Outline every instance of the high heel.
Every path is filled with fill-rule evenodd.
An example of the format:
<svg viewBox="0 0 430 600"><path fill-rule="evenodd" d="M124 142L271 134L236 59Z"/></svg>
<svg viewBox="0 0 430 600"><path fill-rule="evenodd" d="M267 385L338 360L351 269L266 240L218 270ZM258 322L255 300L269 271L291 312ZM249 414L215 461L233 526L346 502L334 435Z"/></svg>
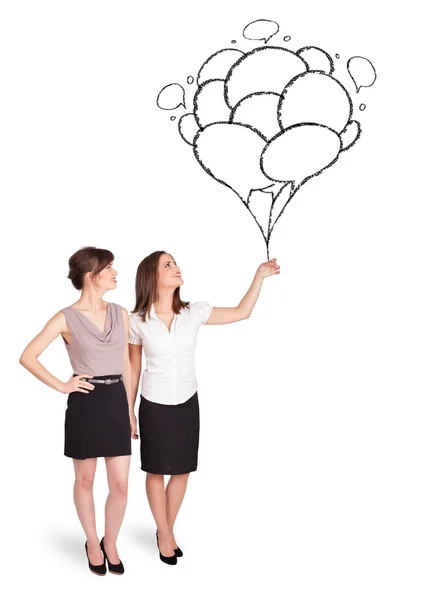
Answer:
<svg viewBox="0 0 430 600"><path fill-rule="evenodd" d="M106 567L105 560L103 560L103 564L99 565L93 565L90 561L88 555L88 546L86 541L85 544L85 549L88 561L88 565L91 572L95 574L100 576L104 576L106 573Z"/></svg>
<svg viewBox="0 0 430 600"><path fill-rule="evenodd" d="M121 575L124 574L125 569L124 568L122 561L120 559L120 562L116 564L112 564L109 560L106 552L104 546L104 536L100 542L100 546L103 554L108 564L108 568L110 573Z"/></svg>
<svg viewBox="0 0 430 600"><path fill-rule="evenodd" d="M180 548L179 546L178 548L174 548L174 550L176 557L183 557L183 553L181 549Z"/></svg>
<svg viewBox="0 0 430 600"><path fill-rule="evenodd" d="M167 564L172 565L176 565L177 563L177 558L176 553L172 556L166 556L162 555L161 551L159 551L159 556L161 561ZM158 532L157 530L156 534L157 544L158 549L159 549Z"/></svg>

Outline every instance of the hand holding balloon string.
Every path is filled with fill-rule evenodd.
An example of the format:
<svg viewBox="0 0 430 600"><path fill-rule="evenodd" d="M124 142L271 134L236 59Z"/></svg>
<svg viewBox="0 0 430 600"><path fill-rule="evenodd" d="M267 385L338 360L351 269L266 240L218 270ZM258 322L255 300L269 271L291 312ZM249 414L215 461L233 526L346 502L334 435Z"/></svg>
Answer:
<svg viewBox="0 0 430 600"><path fill-rule="evenodd" d="M275 274L280 274L280 267L277 263L277 258L273 258L268 261L263 263L258 267L257 272L262 278L266 278Z"/></svg>

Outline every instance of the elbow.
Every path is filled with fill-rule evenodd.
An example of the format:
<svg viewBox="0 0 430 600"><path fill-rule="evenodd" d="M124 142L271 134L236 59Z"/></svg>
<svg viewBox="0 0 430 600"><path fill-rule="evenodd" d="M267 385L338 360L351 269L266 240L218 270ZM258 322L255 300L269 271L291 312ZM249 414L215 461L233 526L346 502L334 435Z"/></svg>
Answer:
<svg viewBox="0 0 430 600"><path fill-rule="evenodd" d="M24 350L21 355L19 359L19 364L20 364L27 369L29 369L30 364L31 365L32 361L37 360L38 356L39 355L34 355L30 353L26 350Z"/></svg>
<svg viewBox="0 0 430 600"><path fill-rule="evenodd" d="M246 310L245 307L241 307L239 304L236 308L236 320L239 321L245 320L249 318L251 316L252 310Z"/></svg>

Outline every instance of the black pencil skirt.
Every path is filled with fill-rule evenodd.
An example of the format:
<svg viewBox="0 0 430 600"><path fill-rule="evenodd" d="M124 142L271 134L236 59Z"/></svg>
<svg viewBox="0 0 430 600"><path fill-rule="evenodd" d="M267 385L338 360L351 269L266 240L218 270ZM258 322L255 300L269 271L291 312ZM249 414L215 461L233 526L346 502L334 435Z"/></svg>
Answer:
<svg viewBox="0 0 430 600"><path fill-rule="evenodd" d="M80 392L71 392L68 397L65 419L65 445L64 454L69 457L77 459L131 455L131 437L129 413L126 390L124 385L121 381L111 385L95 383L94 388L87 394ZM119 375L96 376L97 379L118 378Z"/></svg>
<svg viewBox="0 0 430 600"><path fill-rule="evenodd" d="M176 405L166 405L149 401L142 396L139 409L139 429L140 433L141 465L142 470L154 474L175 475L189 473L197 470L200 425L199 420L199 411L198 394L196 393L184 403Z"/></svg>

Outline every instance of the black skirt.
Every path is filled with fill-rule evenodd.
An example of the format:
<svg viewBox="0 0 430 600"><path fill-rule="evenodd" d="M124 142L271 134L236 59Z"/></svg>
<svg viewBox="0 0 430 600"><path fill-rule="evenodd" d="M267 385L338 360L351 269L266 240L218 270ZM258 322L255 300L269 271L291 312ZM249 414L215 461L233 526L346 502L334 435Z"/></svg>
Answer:
<svg viewBox="0 0 430 600"><path fill-rule="evenodd" d="M184 403L176 405L166 405L149 401L142 396L139 409L139 422L141 457L141 470L154 474L175 475L189 473L197 470L199 439L199 410L198 395L196 391L193 396Z"/></svg>
<svg viewBox="0 0 430 600"><path fill-rule="evenodd" d="M131 455L131 438L129 412L126 392L123 381L111 385L95 383L94 388L87 394L80 392L71 392L68 397L65 419L65 447L64 454L69 457L77 459ZM119 375L96 376L97 379L118 378Z"/></svg>

